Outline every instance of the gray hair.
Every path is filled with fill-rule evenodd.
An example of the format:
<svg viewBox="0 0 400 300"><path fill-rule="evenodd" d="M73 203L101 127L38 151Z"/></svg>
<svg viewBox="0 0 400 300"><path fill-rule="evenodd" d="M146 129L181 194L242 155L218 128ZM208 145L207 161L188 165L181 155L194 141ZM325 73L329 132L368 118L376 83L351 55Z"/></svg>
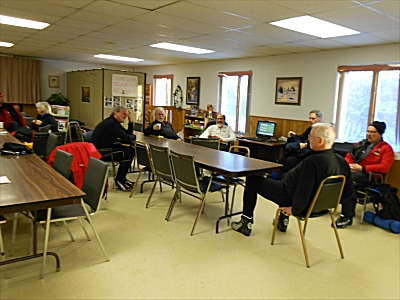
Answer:
<svg viewBox="0 0 400 300"><path fill-rule="evenodd" d="M112 111L110 115L112 117L114 116L115 112L120 112L121 110L125 110L127 109L123 106L115 106Z"/></svg>
<svg viewBox="0 0 400 300"><path fill-rule="evenodd" d="M36 107L40 112L41 113L46 113L50 114L51 112L51 108L48 102L38 102L37 104L36 102Z"/></svg>
<svg viewBox="0 0 400 300"><path fill-rule="evenodd" d="M156 119L156 115L158 111L162 110L164 113L165 116L165 109L162 107L156 107L153 112L153 118Z"/></svg>
<svg viewBox="0 0 400 300"><path fill-rule="evenodd" d="M323 116L322 112L319 110L314 109L316 110L311 110L309 113L309 114L313 113L318 117L316 118L320 118L322 121Z"/></svg>
<svg viewBox="0 0 400 300"><path fill-rule="evenodd" d="M326 123L316 123L312 125L312 130L313 128L316 137L324 139L326 148L331 148L336 138L336 134L331 125L332 124Z"/></svg>

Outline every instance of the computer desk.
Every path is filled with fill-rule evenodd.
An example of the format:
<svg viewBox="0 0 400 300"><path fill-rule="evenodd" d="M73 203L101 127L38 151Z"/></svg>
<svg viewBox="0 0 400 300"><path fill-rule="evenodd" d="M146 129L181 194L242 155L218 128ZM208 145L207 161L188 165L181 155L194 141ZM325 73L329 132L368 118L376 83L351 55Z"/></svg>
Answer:
<svg viewBox="0 0 400 300"><path fill-rule="evenodd" d="M246 137L236 138L240 146L244 146L250 148L250 157L268 161L275 162L281 158L286 142L277 141L273 142L254 141L252 140L246 139Z"/></svg>

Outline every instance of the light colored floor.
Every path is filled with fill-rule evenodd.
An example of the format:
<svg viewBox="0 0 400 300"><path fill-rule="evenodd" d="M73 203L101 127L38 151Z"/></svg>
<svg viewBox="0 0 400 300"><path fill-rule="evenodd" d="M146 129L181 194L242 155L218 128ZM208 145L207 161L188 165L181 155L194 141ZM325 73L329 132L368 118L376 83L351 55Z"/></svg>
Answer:
<svg viewBox="0 0 400 300"><path fill-rule="evenodd" d="M137 192L130 199L127 193L109 191L109 203L103 202L101 210L93 219L111 260L107 263L91 230L92 241L88 242L77 221L71 222L70 227L77 241L72 243L64 227L52 225L50 236L49 251L56 251L61 259L61 272L55 272L54 258L48 256L45 279L40 279L41 258L7 266L9 279L5 279L2 271L0 282L0 299L400 299L400 239L398 235L366 223L361 225L358 217L353 226L339 231L346 258L341 260L328 216L311 220L308 228L307 237L311 268L306 268L296 222L292 219L287 233L278 232L275 245L271 246L272 220L277 205L260 198L256 210L255 223L251 237L246 237L233 231L223 221L220 234L215 234L215 221L224 211L219 193L209 196L204 215L200 218L194 237L189 235L199 203L196 199L184 195L182 203L177 203L170 222L164 220L173 193L169 186L165 186L163 194L156 190L151 207L145 210L145 204L152 184L146 184L144 194ZM29 223L26 218L20 216L17 240L17 256L28 252ZM9 257L12 221L12 215L7 215L9 222L2 226L6 252ZM235 209L240 210L243 188L239 187ZM39 247L42 248L44 230L39 228ZM130 174L129 179L134 180L136 174ZM361 207L357 207L358 216Z"/></svg>

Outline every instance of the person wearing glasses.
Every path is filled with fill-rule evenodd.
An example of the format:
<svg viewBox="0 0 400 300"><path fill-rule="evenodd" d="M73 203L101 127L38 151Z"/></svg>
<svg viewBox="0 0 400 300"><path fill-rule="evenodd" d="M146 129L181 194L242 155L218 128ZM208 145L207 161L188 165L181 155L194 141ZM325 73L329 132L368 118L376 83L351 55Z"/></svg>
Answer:
<svg viewBox="0 0 400 300"><path fill-rule="evenodd" d="M313 125L317 123L322 122L323 115L321 111L317 110L311 110L309 114L310 127L309 127L301 134L296 134L295 132L291 131L288 132L288 140L282 157L279 161L283 166L280 172L279 176L280 178L286 173L302 161L306 157L311 154L310 144L308 140L308 137L311 131Z"/></svg>
<svg viewBox="0 0 400 300"><path fill-rule="evenodd" d="M306 158L300 163L286 174L283 179L277 180L260 176L248 176L246 179L246 185L243 197L243 214L240 221L232 223L232 229L246 236L250 236L252 229L252 225L254 221L253 213L257 202L257 196L259 195L279 205L281 212L278 222L278 229L283 232L286 232L289 215L305 215L320 184L326 177L334 175L345 175L346 181L342 196L342 203L350 201L355 187L351 181L351 173L349 165L341 156L335 154L332 148L336 135L330 124L319 123L313 125L309 138L310 146L314 153Z"/></svg>
<svg viewBox="0 0 400 300"><path fill-rule="evenodd" d="M386 128L385 122L375 121L369 125L367 131L367 138L358 143L346 154L345 159L348 163L351 170L352 180L355 185L355 192L351 201L346 203L342 203L342 212L340 216L336 221L337 228L344 228L352 225L353 220L352 220L355 215L355 209L357 202L357 190L361 190L369 184L369 173L373 172L385 174L388 173L394 161L394 152L391 146L383 140L382 136Z"/></svg>

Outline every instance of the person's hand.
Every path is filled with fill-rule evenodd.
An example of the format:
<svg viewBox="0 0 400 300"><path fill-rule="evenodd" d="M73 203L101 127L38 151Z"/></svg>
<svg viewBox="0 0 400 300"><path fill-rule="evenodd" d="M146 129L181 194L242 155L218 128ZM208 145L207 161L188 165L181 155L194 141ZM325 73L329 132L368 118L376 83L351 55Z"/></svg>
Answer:
<svg viewBox="0 0 400 300"><path fill-rule="evenodd" d="M351 171L354 172L361 172L362 170L362 166L361 166L358 164L349 164L350 168Z"/></svg>
<svg viewBox="0 0 400 300"><path fill-rule="evenodd" d="M179 138L175 141L183 141L181 140L183 139Z"/></svg>
<svg viewBox="0 0 400 300"><path fill-rule="evenodd" d="M292 134L295 135L295 132L291 131L288 132L288 137L291 137Z"/></svg>
<svg viewBox="0 0 400 300"><path fill-rule="evenodd" d="M300 148L303 149L307 148L307 143L300 143Z"/></svg>
<svg viewBox="0 0 400 300"><path fill-rule="evenodd" d="M281 207L279 208L282 213L287 216L291 216L292 214L292 207Z"/></svg>
<svg viewBox="0 0 400 300"><path fill-rule="evenodd" d="M134 122L133 121L132 114L130 110L128 110L127 109L126 114L130 123Z"/></svg>

